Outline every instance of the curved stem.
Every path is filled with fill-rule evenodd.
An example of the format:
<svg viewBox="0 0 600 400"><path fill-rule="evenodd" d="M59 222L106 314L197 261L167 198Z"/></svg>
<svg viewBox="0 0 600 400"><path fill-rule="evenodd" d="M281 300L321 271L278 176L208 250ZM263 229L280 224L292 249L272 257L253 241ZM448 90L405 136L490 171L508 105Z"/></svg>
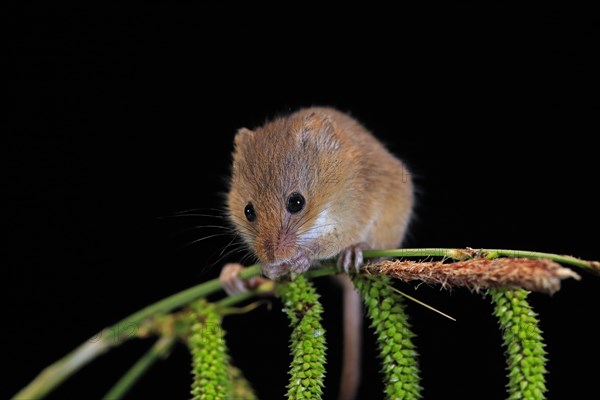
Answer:
<svg viewBox="0 0 600 400"><path fill-rule="evenodd" d="M125 318L114 326L121 326L135 324L139 324L146 318L159 314L169 312L174 309L182 306L198 298L207 296L223 289L219 279L214 279L207 282L192 287L153 304ZM248 279L260 275L260 270L258 265L254 265L243 270L240 274L241 279Z"/></svg>
<svg viewBox="0 0 600 400"><path fill-rule="evenodd" d="M127 317L110 327L104 329L87 341L45 369L31 382L14 396L13 399L41 399L81 368L101 354L113 347L121 344L131 338L135 337L140 326L145 319L156 315L169 312L198 298L209 295L223 289L218 279L214 279L207 282L197 285L159 301ZM243 270L240 275L243 280L260 275L259 265L254 265Z"/></svg>
<svg viewBox="0 0 600 400"><path fill-rule="evenodd" d="M109 391L103 398L105 400L118 400L124 397L129 390L154 362L168 353L174 343L175 338L171 336L161 336L148 351L145 355L140 358L121 378Z"/></svg>
<svg viewBox="0 0 600 400"><path fill-rule="evenodd" d="M90 339L79 346L69 354L47 367L31 382L14 396L12 400L21 400L40 399L44 397L54 389L61 383L89 362L105 352L110 348L110 343L106 340L101 338L95 341L96 336Z"/></svg>
<svg viewBox="0 0 600 400"><path fill-rule="evenodd" d="M149 306L123 319L116 324L101 331L92 338L75 349L65 356L43 370L35 379L12 398L19 399L42 398L78 370L92 360L109 349L122 343L131 338L136 336L135 332L146 318L165 313L182 306L198 298L210 295L222 289L219 279L213 279L168 297ZM409 249L405 248L393 250L367 250L363 252L364 258L395 257L430 257L434 256L447 257L455 259L468 258L469 254L484 255L491 258L501 256L535 258L546 258L557 262L600 272L600 263L595 261L586 261L574 257L548 253L515 250L497 249L483 249L477 250L441 248L429 248ZM338 272L336 267L326 267L307 272L306 277L315 277L334 274ZM242 270L240 275L241 279L247 279L260 275L260 265L253 265ZM122 334L123 330L131 334Z"/></svg>

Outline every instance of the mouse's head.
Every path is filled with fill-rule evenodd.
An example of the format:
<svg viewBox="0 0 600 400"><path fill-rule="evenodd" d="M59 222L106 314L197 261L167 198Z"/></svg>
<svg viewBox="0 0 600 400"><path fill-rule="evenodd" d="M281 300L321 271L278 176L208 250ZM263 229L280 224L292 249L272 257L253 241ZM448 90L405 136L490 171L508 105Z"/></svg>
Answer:
<svg viewBox="0 0 600 400"><path fill-rule="evenodd" d="M328 249L327 240L323 240L324 235L336 230L327 214L333 198L342 183L340 149L342 145L336 131L335 123L325 114L319 112L295 113L290 117L277 119L254 131L243 128L239 130L235 138L231 183L227 201L229 216L235 227L263 265L263 273L271 278L276 278L288 273L293 264L304 265L304 269L308 268L307 261L335 255L335 250Z"/></svg>

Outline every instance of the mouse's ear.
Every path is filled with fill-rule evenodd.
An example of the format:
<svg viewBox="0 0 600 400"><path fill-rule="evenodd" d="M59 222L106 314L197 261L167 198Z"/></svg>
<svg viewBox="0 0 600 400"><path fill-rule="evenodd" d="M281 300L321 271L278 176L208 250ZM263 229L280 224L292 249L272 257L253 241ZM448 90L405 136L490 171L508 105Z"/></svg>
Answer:
<svg viewBox="0 0 600 400"><path fill-rule="evenodd" d="M254 132L246 128L240 128L237 132L235 136L234 141L235 148L238 148L248 141L254 134Z"/></svg>
<svg viewBox="0 0 600 400"><path fill-rule="evenodd" d="M318 109L314 109L305 114L304 121L306 127L316 129L324 130L333 129L333 121L331 117L327 113L322 111Z"/></svg>
<svg viewBox="0 0 600 400"><path fill-rule="evenodd" d="M322 146L328 147L334 150L338 148L339 142L335 132L335 123L331 116L324 112L317 110L309 112L305 117L304 126L301 135L301 141L304 143L308 141L311 136L316 143Z"/></svg>

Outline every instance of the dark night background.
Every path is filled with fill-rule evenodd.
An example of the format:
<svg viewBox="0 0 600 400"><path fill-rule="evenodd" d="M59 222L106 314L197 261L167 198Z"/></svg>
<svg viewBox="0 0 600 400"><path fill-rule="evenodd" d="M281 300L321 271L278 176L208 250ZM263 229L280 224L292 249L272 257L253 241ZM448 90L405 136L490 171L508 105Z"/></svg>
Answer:
<svg viewBox="0 0 600 400"><path fill-rule="evenodd" d="M146 5L133 9L98 10L45 8L13 9L9 16L9 47L5 50L8 120L1 136L3 197L7 202L2 212L2 368L7 371L0 394L5 399L29 382L39 371L100 330L148 304L217 275L222 264L242 257L218 258L229 237L218 237L184 246L195 239L221 232L215 229L185 230L193 226L214 224L211 218L161 218L189 208L216 214L222 203L234 132L241 126L255 127L274 115L310 105L329 105L351 112L411 166L421 192L407 247L496 247L556 252L598 260L597 156L590 137L598 134L596 89L598 26L589 13L547 9L470 8L463 6L398 11L351 8L331 12L321 9L279 10L279 16L255 18L246 9ZM402 289L457 318L455 323L412 303L408 305L416 333L426 399L504 399L505 377L500 335L487 300L463 290L441 291L433 287L402 285ZM597 369L593 367L600 357L595 326L600 278L581 271L583 281L567 281L554 296L534 294L529 297L541 319L549 353L549 399L589 397L597 388ZM282 399L287 379L289 329L279 301L273 299L272 306L225 319L232 359L246 373L261 399ZM99 398L146 349L150 341L132 341L87 366L48 398ZM191 362L184 346L178 346L167 360L156 365L132 390L127 398L188 398ZM323 297L329 352L326 399L337 393L340 350L339 292L328 280L317 282ZM361 398L380 399L381 385L371 336L366 334Z"/></svg>

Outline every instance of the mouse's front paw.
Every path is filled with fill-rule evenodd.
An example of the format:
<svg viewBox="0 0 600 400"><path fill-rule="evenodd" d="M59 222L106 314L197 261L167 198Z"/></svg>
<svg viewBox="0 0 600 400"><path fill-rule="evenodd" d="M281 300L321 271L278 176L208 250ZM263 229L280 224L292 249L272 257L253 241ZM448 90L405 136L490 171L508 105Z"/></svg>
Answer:
<svg viewBox="0 0 600 400"><path fill-rule="evenodd" d="M223 267L219 276L220 283L221 283L226 293L230 296L243 293L247 291L247 289L243 281L240 277L240 273L243 268L242 264L234 263L229 263Z"/></svg>
<svg viewBox="0 0 600 400"><path fill-rule="evenodd" d="M240 277L240 273L244 267L240 264L236 263L229 263L222 268L219 279L226 293L231 296L243 293L255 288L265 281L265 279L260 277L254 277L244 282Z"/></svg>
<svg viewBox="0 0 600 400"><path fill-rule="evenodd" d="M352 245L341 251L338 257L337 264L339 269L345 271L343 272L349 273L351 269L357 274L364 263L363 254L362 255L363 250L367 249L368 245L365 243L357 243L359 244Z"/></svg>
<svg viewBox="0 0 600 400"><path fill-rule="evenodd" d="M310 268L311 264L310 260L306 257L302 256L297 258L293 259L290 265L290 270L292 277L303 274L304 273Z"/></svg>
<svg viewBox="0 0 600 400"><path fill-rule="evenodd" d="M296 276L304 273L310 268L311 262L308 256L304 253L300 253L290 259L264 264L262 264L262 271L265 276L273 280L277 280L289 274L292 279Z"/></svg>

